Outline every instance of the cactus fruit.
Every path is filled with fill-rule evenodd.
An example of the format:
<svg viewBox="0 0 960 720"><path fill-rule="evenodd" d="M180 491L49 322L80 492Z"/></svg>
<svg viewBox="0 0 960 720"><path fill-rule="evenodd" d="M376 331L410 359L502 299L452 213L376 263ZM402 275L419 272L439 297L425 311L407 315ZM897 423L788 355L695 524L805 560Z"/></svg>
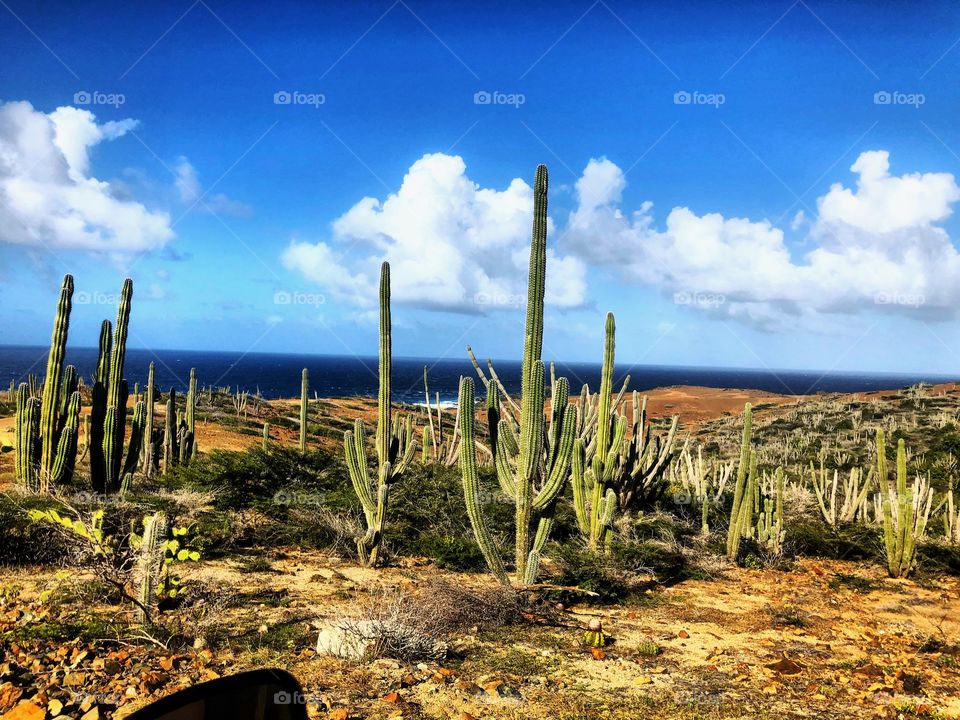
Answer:
<svg viewBox="0 0 960 720"><path fill-rule="evenodd" d="M307 368L303 368L302 373L300 408L299 449L301 453L305 453L307 449L308 415L308 401L309 385L308 372Z"/></svg>
<svg viewBox="0 0 960 720"><path fill-rule="evenodd" d="M906 577L911 571L915 557L917 541L924 537L931 509L933 492L928 479L918 475L912 484L907 483L907 465L904 439L898 441L896 459L895 482L888 476L884 432L878 429L876 439L877 463L877 475L881 489L884 541L890 576L895 578Z"/></svg>
<svg viewBox="0 0 960 720"><path fill-rule="evenodd" d="M361 503L367 526L367 532L357 540L358 556L364 565L375 567L380 560L389 496L390 486L401 478L414 455L415 447L412 418L408 416L405 423L400 417L393 418L391 405L392 397L391 383L392 375L392 343L390 305L390 265L384 261L381 268L380 285L380 329L378 415L375 445L378 464L377 482L372 481L367 465L364 422L357 418L353 430L344 433L344 448L346 461L354 490Z"/></svg>
<svg viewBox="0 0 960 720"><path fill-rule="evenodd" d="M17 455L15 469L17 480L24 488L47 495L53 488L69 481L75 468L79 430L80 395L78 391L78 377L74 366L64 366L74 283L72 275L67 274L64 278L60 293L42 389L38 388L36 376L28 376L28 382L20 385L16 395L16 432Z"/></svg>

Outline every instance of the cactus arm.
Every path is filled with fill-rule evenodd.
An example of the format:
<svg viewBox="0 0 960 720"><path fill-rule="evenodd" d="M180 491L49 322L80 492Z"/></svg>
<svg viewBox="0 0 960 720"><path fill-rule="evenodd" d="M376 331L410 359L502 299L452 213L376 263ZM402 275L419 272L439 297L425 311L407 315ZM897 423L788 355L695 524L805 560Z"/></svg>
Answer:
<svg viewBox="0 0 960 720"><path fill-rule="evenodd" d="M47 492L58 451L57 434L59 430L59 421L58 410L61 403L61 389L63 381L65 355L74 286L73 277L69 274L64 277L54 323L43 388L40 421L40 444L41 458L39 470L39 490L43 493Z"/></svg>
<svg viewBox="0 0 960 720"><path fill-rule="evenodd" d="M546 482L534 498L532 504L534 512L540 512L553 502L562 490L569 473L574 442L574 432L576 424L576 408L568 407L564 415L555 454L555 461Z"/></svg>
<svg viewBox="0 0 960 720"><path fill-rule="evenodd" d="M481 507L479 481L477 476L474 437L474 387L471 378L462 378L459 391L459 403L461 407L460 420L460 430L463 443L460 454L460 467L467 511L477 542L492 573L502 584L509 584L502 559L489 533Z"/></svg>

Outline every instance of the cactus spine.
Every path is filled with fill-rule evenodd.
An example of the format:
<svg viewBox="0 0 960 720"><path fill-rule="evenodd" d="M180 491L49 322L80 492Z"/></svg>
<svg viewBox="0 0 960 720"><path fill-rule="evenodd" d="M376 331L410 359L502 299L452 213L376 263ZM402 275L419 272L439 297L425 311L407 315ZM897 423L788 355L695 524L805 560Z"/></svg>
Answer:
<svg viewBox="0 0 960 720"><path fill-rule="evenodd" d="M356 419L353 431L346 431L344 435L345 456L354 490L361 503L367 526L367 532L357 540L358 555L364 565L375 567L380 560L389 496L390 485L399 480L415 454L415 442L411 416L404 423L400 417L393 418L391 411L392 340L390 306L390 265L384 261L381 268L380 285L380 329L378 415L375 444L378 467L377 482L372 482L366 458L365 428L361 419Z"/></svg>
<svg viewBox="0 0 960 720"><path fill-rule="evenodd" d="M74 285L73 277L69 274L64 277L56 312L42 391L38 391L36 377L30 376L17 390L16 434L17 456L15 469L18 482L26 488L46 495L54 487L70 480L75 465L78 441L80 400L77 372L73 366L64 366Z"/></svg>
<svg viewBox="0 0 960 720"><path fill-rule="evenodd" d="M908 576L915 561L916 542L924 537L932 503L933 491L928 482L919 475L910 486L907 481L906 451L903 438L898 441L896 457L896 482L890 480L887 470L885 443L883 431L878 429L876 438L877 450L877 476L881 486L884 539L890 577L896 578Z"/></svg>
<svg viewBox="0 0 960 720"><path fill-rule="evenodd" d="M308 372L307 368L303 368L302 373L301 395L300 402L300 422L299 449L301 453L305 453L307 449L308 415L308 399L309 385Z"/></svg>

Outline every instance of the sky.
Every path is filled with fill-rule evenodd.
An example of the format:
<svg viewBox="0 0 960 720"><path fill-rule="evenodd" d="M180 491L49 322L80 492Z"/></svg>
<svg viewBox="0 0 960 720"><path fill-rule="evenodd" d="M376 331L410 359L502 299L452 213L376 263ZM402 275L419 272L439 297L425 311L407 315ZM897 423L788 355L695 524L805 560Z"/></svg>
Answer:
<svg viewBox="0 0 960 720"><path fill-rule="evenodd" d="M550 188L545 359L600 362L605 312L617 316L617 359L624 363L956 374L960 366L960 227L954 212L960 199L960 89L960 9L947 2L648 2L453 3L418 0L336 3L226 3L210 0L155 3L0 2L0 305L0 344L46 344L62 276L72 272L76 285L69 344L95 346L101 319L113 316L124 276L135 280L130 347L369 355L377 353L376 286L381 261L392 263L395 355L461 358L468 343L483 357L520 357L534 172L538 162L550 167Z"/></svg>

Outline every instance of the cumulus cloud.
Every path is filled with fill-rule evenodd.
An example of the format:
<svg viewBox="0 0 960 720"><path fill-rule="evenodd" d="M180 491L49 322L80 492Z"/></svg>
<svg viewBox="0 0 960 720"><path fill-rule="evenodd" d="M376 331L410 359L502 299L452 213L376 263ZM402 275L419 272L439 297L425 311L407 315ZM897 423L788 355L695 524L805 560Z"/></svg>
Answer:
<svg viewBox="0 0 960 720"><path fill-rule="evenodd" d="M792 229L808 226L805 241L814 249L794 258L781 230L765 220L756 221L713 213L699 215L687 207L675 207L667 214L663 229L657 228L650 202L629 214L620 207L625 181L621 169L607 159L591 159L576 186L578 205L569 215L563 248L592 265L609 267L629 281L653 285L696 309L733 317L766 326L791 324L801 318L824 313L854 313L866 307L933 315L951 312L960 302L960 256L940 223L952 214L952 205L960 199L960 189L951 173L891 175L887 151L863 152L849 169L858 176L855 189L836 183L817 202L817 218L795 217Z"/></svg>
<svg viewBox="0 0 960 720"><path fill-rule="evenodd" d="M39 246L55 249L73 249L99 251L120 255L160 248L174 236L167 213L150 211L141 204L118 196L109 183L90 176L90 150L101 142L121 137L137 125L135 120L99 123L90 111L64 106L48 114L37 111L27 102L8 102L0 106L0 242Z"/></svg>
<svg viewBox="0 0 960 720"><path fill-rule="evenodd" d="M521 179L513 179L504 190L482 188L467 176L463 158L440 153L424 155L410 167L399 189L383 200L366 196L333 222L330 242L292 242L281 256L282 263L340 297L363 305L375 301L379 263L389 259L393 300L429 308L472 312L516 306L524 301L533 200L532 188ZM547 302L566 308L583 304L586 294L586 266L573 255L561 256L550 249Z"/></svg>
<svg viewBox="0 0 960 720"><path fill-rule="evenodd" d="M196 170L186 157L180 157L175 168L175 175L174 186L181 202L191 210L197 210L239 217L248 217L252 214L252 210L248 205L232 199L221 193L205 192L202 187Z"/></svg>

